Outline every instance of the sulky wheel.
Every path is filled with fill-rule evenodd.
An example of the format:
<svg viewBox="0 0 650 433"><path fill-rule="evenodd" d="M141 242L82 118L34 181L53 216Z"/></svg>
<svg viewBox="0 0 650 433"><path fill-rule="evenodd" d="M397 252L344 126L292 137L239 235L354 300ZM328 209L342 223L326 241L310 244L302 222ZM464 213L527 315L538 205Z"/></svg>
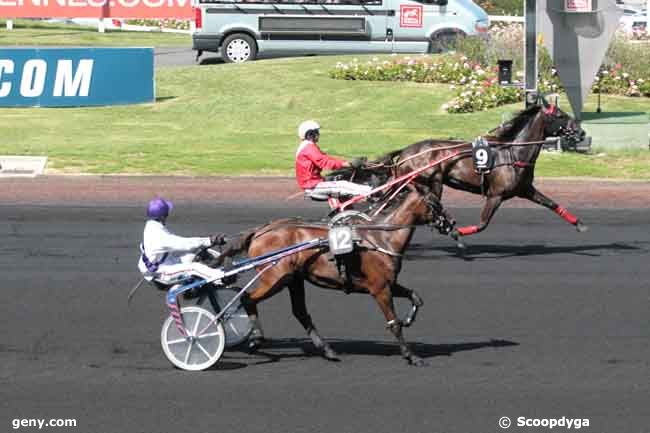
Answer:
<svg viewBox="0 0 650 433"><path fill-rule="evenodd" d="M329 222L329 226L332 227L338 225L343 225L358 222L370 222L373 220L368 215L362 212L353 210L348 210L337 214L332 217Z"/></svg>
<svg viewBox="0 0 650 433"><path fill-rule="evenodd" d="M246 312L238 300L227 310L223 317L223 321L226 341L226 347L234 347L246 341L252 330L252 324ZM236 287L227 287L216 290L216 295L219 306L224 307L236 296L241 289Z"/></svg>
<svg viewBox="0 0 650 433"><path fill-rule="evenodd" d="M207 309L197 306L189 306L181 309L181 314L188 336L182 335L176 325L174 318L170 315L164 322L161 333L161 342L164 353L172 364L181 369L191 371L204 370L214 365L220 359L225 347L225 333L221 322L214 321L215 315Z"/></svg>

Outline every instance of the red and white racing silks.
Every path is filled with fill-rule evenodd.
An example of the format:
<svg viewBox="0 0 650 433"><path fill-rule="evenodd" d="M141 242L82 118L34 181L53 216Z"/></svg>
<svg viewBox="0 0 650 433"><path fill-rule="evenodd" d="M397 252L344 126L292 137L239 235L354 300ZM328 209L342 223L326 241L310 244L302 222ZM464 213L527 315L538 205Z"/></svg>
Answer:
<svg viewBox="0 0 650 433"><path fill-rule="evenodd" d="M297 184L304 190L310 190L317 194L329 195L338 194L354 196L367 194L371 191L371 187L367 185L356 184L352 182L344 181L324 181L320 174L322 170L332 170L341 168L345 166L346 161L331 157L321 151L317 144L309 140L303 140L297 149L295 165Z"/></svg>
<svg viewBox="0 0 650 433"><path fill-rule="evenodd" d="M154 279L165 284L170 284L188 274L211 280L216 278L220 278L223 274L220 270L214 269L200 263L193 262L196 251L203 247L208 247L212 244L209 237L181 237L170 232L164 224L155 220L148 220L145 225L143 236L142 254L138 263L138 267L146 280L150 281Z"/></svg>
<svg viewBox="0 0 650 433"><path fill-rule="evenodd" d="M345 161L334 158L327 155L321 151L317 144L310 140L303 140L300 144L297 150L295 163L296 177L297 182L301 189L311 189L324 180L320 174L322 170L332 170L341 168L345 165Z"/></svg>

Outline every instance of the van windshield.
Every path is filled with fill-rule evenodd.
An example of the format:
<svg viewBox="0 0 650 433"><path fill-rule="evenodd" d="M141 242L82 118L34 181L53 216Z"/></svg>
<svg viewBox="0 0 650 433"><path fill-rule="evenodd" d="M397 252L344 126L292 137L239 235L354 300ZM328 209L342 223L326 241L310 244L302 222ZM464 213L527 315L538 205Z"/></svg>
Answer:
<svg viewBox="0 0 650 433"><path fill-rule="evenodd" d="M427 4L431 4L443 6L448 4L448 1L446 0L411 0L418 3Z"/></svg>
<svg viewBox="0 0 650 433"><path fill-rule="evenodd" d="M373 6L382 5L382 0L200 0L201 3L234 3L257 4L304 4L340 6L349 5L371 5Z"/></svg>

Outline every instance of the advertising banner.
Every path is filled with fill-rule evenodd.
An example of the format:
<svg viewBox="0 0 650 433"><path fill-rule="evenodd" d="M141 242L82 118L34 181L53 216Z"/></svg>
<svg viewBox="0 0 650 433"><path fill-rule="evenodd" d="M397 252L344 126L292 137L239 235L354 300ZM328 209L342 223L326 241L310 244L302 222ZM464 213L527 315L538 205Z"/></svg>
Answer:
<svg viewBox="0 0 650 433"><path fill-rule="evenodd" d="M193 18L191 0L0 0L0 18L123 18L167 18L186 19Z"/></svg>
<svg viewBox="0 0 650 433"><path fill-rule="evenodd" d="M155 102L153 48L98 48L44 49L1 48L0 53L0 107L28 107L32 106L55 107L88 106L128 104Z"/></svg>
<svg viewBox="0 0 650 433"><path fill-rule="evenodd" d="M423 24L423 5L400 5L400 27L409 28L421 28Z"/></svg>
<svg viewBox="0 0 650 433"><path fill-rule="evenodd" d="M591 0L565 0L565 11L570 12L592 12L592 5Z"/></svg>

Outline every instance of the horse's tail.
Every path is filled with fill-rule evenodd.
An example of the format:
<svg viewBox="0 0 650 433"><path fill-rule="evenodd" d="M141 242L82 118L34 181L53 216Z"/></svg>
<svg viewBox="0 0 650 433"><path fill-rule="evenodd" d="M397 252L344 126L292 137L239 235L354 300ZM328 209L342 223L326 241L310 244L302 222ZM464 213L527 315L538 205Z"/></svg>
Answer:
<svg viewBox="0 0 650 433"><path fill-rule="evenodd" d="M231 257L242 253L246 253L250 246L252 240L259 229L258 227L242 232L236 237L232 239L227 243L222 253L222 257Z"/></svg>
<svg viewBox="0 0 650 433"><path fill-rule="evenodd" d="M229 240L223 250L221 257L231 257L243 253L247 253L251 243L254 239L265 234L274 229L285 224L298 222L302 219L294 217L295 218L287 218L278 220L240 232L235 236Z"/></svg>

